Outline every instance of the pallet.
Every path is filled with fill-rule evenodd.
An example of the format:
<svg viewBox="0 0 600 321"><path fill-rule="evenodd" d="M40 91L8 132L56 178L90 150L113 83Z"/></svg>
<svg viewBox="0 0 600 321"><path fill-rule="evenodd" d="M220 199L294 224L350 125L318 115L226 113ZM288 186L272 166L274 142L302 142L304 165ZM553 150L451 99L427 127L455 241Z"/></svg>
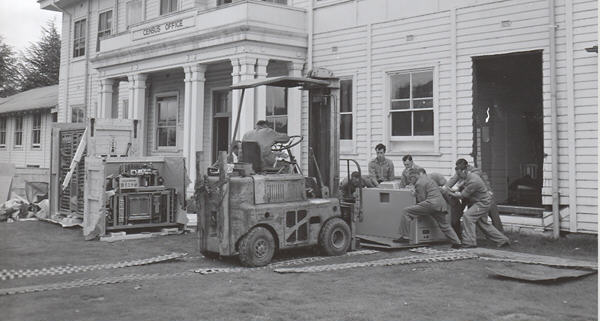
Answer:
<svg viewBox="0 0 600 321"><path fill-rule="evenodd" d="M109 242L113 242L127 240L141 239L145 239L157 236L174 235L183 233L183 231L178 228L164 228L157 232L146 232L129 234L125 231L117 232L112 232L107 235L100 237L100 241Z"/></svg>

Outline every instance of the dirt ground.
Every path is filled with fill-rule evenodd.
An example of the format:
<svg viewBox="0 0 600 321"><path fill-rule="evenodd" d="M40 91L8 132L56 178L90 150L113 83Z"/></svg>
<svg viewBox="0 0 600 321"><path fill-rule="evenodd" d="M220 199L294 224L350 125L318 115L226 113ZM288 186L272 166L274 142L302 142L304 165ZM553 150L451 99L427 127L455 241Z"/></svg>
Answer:
<svg viewBox="0 0 600 321"><path fill-rule="evenodd" d="M509 263L469 260L362 268L317 273L280 274L267 270L202 275L196 273L177 277L4 296L0 296L0 320L355 320L513 320L526 321L549 320L598 320L598 274L567 281L538 284L491 277L485 267L498 267ZM214 260L201 257L197 251L195 234L189 234L114 242L84 241L80 229L64 229L52 224L39 222L0 223L0 269L32 269L57 266L99 264L147 258L172 252L188 252L188 259L143 266L0 281L0 289L132 274L166 274L189 271L202 267L236 267L236 260ZM597 240L595 236L568 236L556 241L539 237L508 234L514 243L509 250L583 260L597 261ZM416 255L406 250L379 252L375 254L329 258L313 265L371 260ZM280 253L278 260L316 256L312 250ZM494 247L489 243L481 241L480 247ZM437 249L447 249L449 245L436 245Z"/></svg>

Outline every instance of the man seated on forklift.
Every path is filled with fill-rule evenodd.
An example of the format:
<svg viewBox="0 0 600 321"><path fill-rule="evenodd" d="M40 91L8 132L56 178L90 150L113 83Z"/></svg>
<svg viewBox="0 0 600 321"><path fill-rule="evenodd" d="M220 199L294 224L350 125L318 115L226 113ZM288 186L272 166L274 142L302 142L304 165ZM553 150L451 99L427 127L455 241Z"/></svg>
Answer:
<svg viewBox="0 0 600 321"><path fill-rule="evenodd" d="M358 171L353 171L350 176L345 178L340 182L339 189L340 196L342 201L354 203L356 198L355 192L359 187L368 188L377 186L376 182L372 181L370 177L366 176L361 176Z"/></svg>
<svg viewBox="0 0 600 321"><path fill-rule="evenodd" d="M254 129L245 133L242 139L242 142L255 142L259 145L262 164L262 168L271 168L275 167L277 154L271 150L273 143L286 143L291 139L285 134L279 133L269 127L267 122L263 120L259 120L256 124Z"/></svg>
<svg viewBox="0 0 600 321"><path fill-rule="evenodd" d="M401 213L400 224L400 238L393 241L397 243L408 243L410 232L410 222L419 216L430 215L436 222L441 230L452 243L452 248L461 248L461 242L457 235L448 222L448 216L446 210L447 205L442 195L439 187L432 179L428 177L424 169L418 169L410 168L407 173L411 184L415 186L416 205L406 207Z"/></svg>
<svg viewBox="0 0 600 321"><path fill-rule="evenodd" d="M377 157L368 163L369 177L378 184L384 181L390 181L394 179L394 165L392 160L385 158L386 148L384 144L379 143L375 148Z"/></svg>

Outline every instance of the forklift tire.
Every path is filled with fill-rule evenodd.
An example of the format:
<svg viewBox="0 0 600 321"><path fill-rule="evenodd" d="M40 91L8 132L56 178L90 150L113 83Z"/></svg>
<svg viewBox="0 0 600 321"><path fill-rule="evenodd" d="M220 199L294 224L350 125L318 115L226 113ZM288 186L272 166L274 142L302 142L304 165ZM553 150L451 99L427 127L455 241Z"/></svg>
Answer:
<svg viewBox="0 0 600 321"><path fill-rule="evenodd" d="M348 224L343 220L341 218L335 217L326 222L324 226L321 229L319 236L319 244L324 254L331 256L336 256L345 254L350 246L351 240L351 233Z"/></svg>
<svg viewBox="0 0 600 321"><path fill-rule="evenodd" d="M270 231L263 227L258 226L254 228L242 238L239 244L239 258L241 263L246 266L253 267L257 267L264 266L270 263L275 251L275 242L273 236Z"/></svg>

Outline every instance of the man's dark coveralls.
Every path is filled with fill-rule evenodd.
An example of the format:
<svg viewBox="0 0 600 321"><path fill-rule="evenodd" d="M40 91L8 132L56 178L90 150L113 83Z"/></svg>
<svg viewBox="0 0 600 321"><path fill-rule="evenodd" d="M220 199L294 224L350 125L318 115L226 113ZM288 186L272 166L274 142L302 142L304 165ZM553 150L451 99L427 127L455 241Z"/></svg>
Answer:
<svg viewBox="0 0 600 321"><path fill-rule="evenodd" d="M264 168L269 167L273 167L275 163L276 159L276 155L272 152L271 148L273 144L277 142L282 143L288 142L290 138L286 135L277 132L271 128L267 127L261 127L256 129L255 129L248 132L243 136L242 141L257 142L259 146L261 154L262 166Z"/></svg>
<svg viewBox="0 0 600 321"><path fill-rule="evenodd" d="M419 176L415 184L415 193L417 204L405 208L401 215L400 224L400 233L402 238L409 238L410 230L410 220L420 216L429 215L434 218L443 233L451 240L453 244L460 244L461 242L457 235L448 222L446 210L446 203L441 193L439 186L425 174Z"/></svg>

